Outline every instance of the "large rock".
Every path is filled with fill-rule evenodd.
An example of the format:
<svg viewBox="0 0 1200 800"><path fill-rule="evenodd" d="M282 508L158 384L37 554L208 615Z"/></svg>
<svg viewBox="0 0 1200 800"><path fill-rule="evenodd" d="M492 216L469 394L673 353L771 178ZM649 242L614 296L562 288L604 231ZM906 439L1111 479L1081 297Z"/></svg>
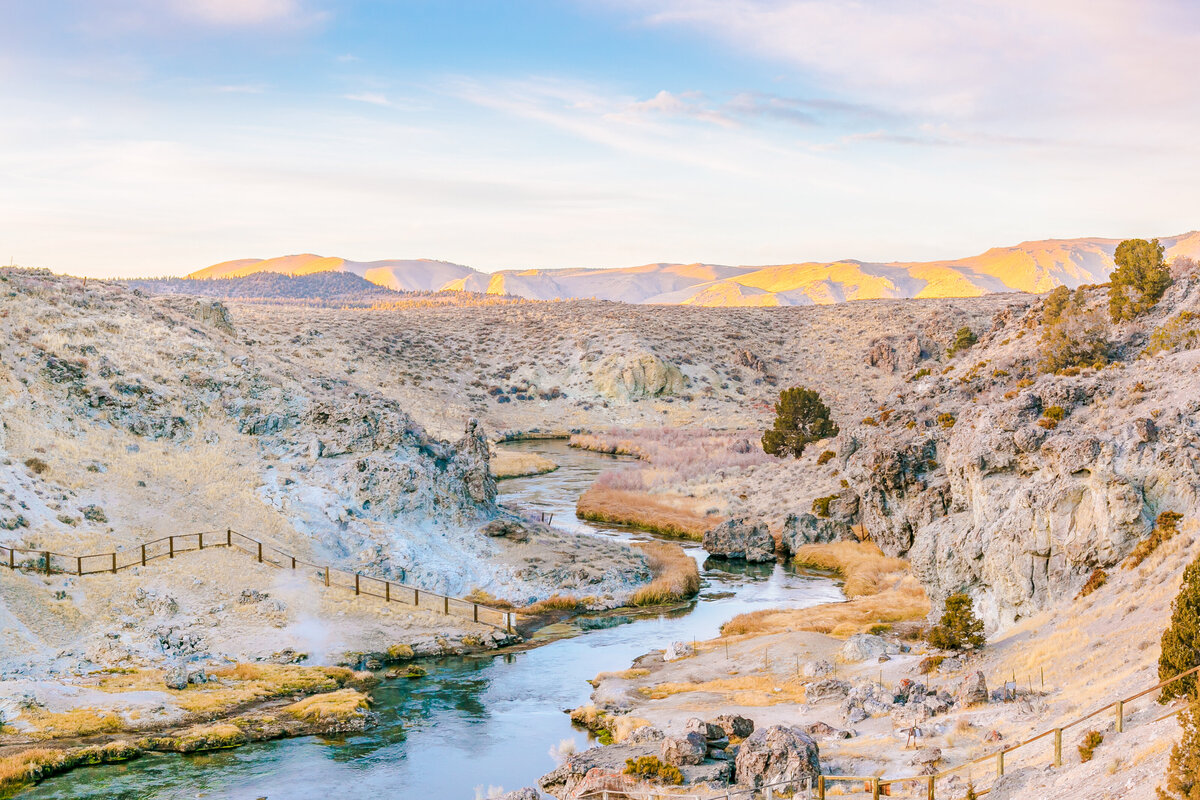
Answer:
<svg viewBox="0 0 1200 800"><path fill-rule="evenodd" d="M706 531L703 538L703 547L713 557L729 559L739 559L751 562L767 562L775 560L775 543L765 523L751 524L744 518L728 520Z"/></svg>
<svg viewBox="0 0 1200 800"><path fill-rule="evenodd" d="M848 663L855 663L867 661L877 661L881 656L892 655L901 651L898 645L881 637L870 634L856 634L845 642L839 656L842 661Z"/></svg>
<svg viewBox="0 0 1200 800"><path fill-rule="evenodd" d="M542 794L537 790L531 787L526 787L513 791L507 792L498 796L495 800L541 800Z"/></svg>
<svg viewBox="0 0 1200 800"><path fill-rule="evenodd" d="M607 398L621 400L634 400L645 397L666 396L678 394L686 386L686 379L678 367L649 352L630 354L613 354L603 359L593 372L593 382L598 393Z"/></svg>
<svg viewBox="0 0 1200 800"><path fill-rule="evenodd" d="M814 778L820 774L819 749L814 739L799 728L792 726L777 725L757 730L740 745L735 760L736 783L757 788L767 784Z"/></svg>
<svg viewBox="0 0 1200 800"><path fill-rule="evenodd" d="M722 714L713 719L710 724L716 726L722 730L726 737L736 737L740 739L744 739L754 732L755 725L751 719L736 714Z"/></svg>
<svg viewBox="0 0 1200 800"><path fill-rule="evenodd" d="M680 641L675 641L668 644L663 653L663 660L668 662L682 659L695 655L695 649L693 645L689 643Z"/></svg>
<svg viewBox="0 0 1200 800"><path fill-rule="evenodd" d="M976 671L963 679L957 690L957 701L959 705L964 706L987 703L989 698L985 677L982 672Z"/></svg>
<svg viewBox="0 0 1200 800"><path fill-rule="evenodd" d="M707 752L707 739L702 735L694 731L690 731L681 736L668 736L663 739L661 745L661 756L663 761L676 766L693 765L701 764L704 760Z"/></svg>
<svg viewBox="0 0 1200 800"><path fill-rule="evenodd" d="M806 513L789 515L785 520L781 540L781 546L787 553L795 553L802 545L838 541L848 541L856 539L850 521L857 512L857 498L847 498L846 503L842 503L840 499L832 505L836 512L829 518L820 518L810 513Z"/></svg>
<svg viewBox="0 0 1200 800"><path fill-rule="evenodd" d="M627 759L650 755L659 755L659 744L655 743L621 744L590 748L570 756L557 768L539 778L538 784L541 789L558 797L566 797L583 784L588 773L595 770L597 775L614 775L622 773Z"/></svg>
<svg viewBox="0 0 1200 800"><path fill-rule="evenodd" d="M201 322L231 335L235 333L228 309L223 303L215 300L202 300L197 303L196 312L196 317Z"/></svg>

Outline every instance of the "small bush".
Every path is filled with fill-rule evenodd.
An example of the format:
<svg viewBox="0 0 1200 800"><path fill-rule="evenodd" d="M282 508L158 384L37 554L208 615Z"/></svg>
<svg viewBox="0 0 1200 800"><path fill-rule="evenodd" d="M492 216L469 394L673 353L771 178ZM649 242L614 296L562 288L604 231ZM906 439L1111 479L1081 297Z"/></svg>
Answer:
<svg viewBox="0 0 1200 800"><path fill-rule="evenodd" d="M875 427L879 424L874 417L865 417L861 422L863 425Z"/></svg>
<svg viewBox="0 0 1200 800"><path fill-rule="evenodd" d="M963 326L956 333L954 341L947 351L947 355L951 357L972 347L978 340L976 334L969 327Z"/></svg>
<svg viewBox="0 0 1200 800"><path fill-rule="evenodd" d="M1132 568L1138 566L1147 558L1162 544L1174 537L1178 531L1178 524L1182 519L1182 515L1173 511L1164 511L1159 514L1150 535L1139 543L1131 553L1125 563L1126 568Z"/></svg>
<svg viewBox="0 0 1200 800"><path fill-rule="evenodd" d="M1068 303L1071 298L1071 291L1065 286L1059 286L1049 293L1043 303L1041 321L1043 325L1049 326L1057 324L1061 319Z"/></svg>
<svg viewBox="0 0 1200 800"><path fill-rule="evenodd" d="M683 776L678 767L662 762L657 756L647 755L632 759L627 759L624 773L645 780L651 780L673 785L679 785L683 783Z"/></svg>
<svg viewBox="0 0 1200 800"><path fill-rule="evenodd" d="M1087 762L1092 760L1095 749L1103 742L1104 738L1103 734L1095 730L1090 730L1085 735L1083 741L1078 747L1080 757L1082 762Z"/></svg>
<svg viewBox="0 0 1200 800"><path fill-rule="evenodd" d="M822 466L827 463L835 457L835 452L831 450L826 450L819 455L817 459L817 465Z"/></svg>
<svg viewBox="0 0 1200 800"><path fill-rule="evenodd" d="M775 406L776 416L772 429L765 432L762 438L763 451L770 455L799 457L808 443L838 435L839 428L830 418L830 411L816 391L800 387L793 387L782 391Z"/></svg>
<svg viewBox="0 0 1200 800"><path fill-rule="evenodd" d="M49 470L48 464L40 459L32 456L24 461L24 465L33 473L39 475L43 474Z"/></svg>
<svg viewBox="0 0 1200 800"><path fill-rule="evenodd" d="M814 515L823 518L828 518L830 515L830 509L831 503L837 499L837 495L832 495L828 496L815 498L812 504L812 511Z"/></svg>
<svg viewBox="0 0 1200 800"><path fill-rule="evenodd" d="M930 674L937 670L945 660L945 656L938 655L936 656L930 656L922 659L918 666L918 671L922 674Z"/></svg>
<svg viewBox="0 0 1200 800"><path fill-rule="evenodd" d="M951 650L978 649L986 644L982 622L975 615L971 598L966 594L960 592L949 596L946 600L944 613L938 625L931 629L927 638L930 644L938 649Z"/></svg>
<svg viewBox="0 0 1200 800"><path fill-rule="evenodd" d="M918 380L931 374L931 368L923 367L915 372L909 380L913 382Z"/></svg>
<svg viewBox="0 0 1200 800"><path fill-rule="evenodd" d="M1080 591L1078 597L1082 598L1087 596L1104 586L1107 581L1107 573L1102 569L1096 569L1091 575Z"/></svg>
<svg viewBox="0 0 1200 800"><path fill-rule="evenodd" d="M950 429L956 424L956 417L953 413L945 412L937 416L936 421L939 426L945 429Z"/></svg>

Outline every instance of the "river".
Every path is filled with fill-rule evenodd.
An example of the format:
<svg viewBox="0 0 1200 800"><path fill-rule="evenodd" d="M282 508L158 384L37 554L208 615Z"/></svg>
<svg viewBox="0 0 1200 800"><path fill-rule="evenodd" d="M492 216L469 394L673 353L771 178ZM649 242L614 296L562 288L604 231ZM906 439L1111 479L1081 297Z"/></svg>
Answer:
<svg viewBox="0 0 1200 800"><path fill-rule="evenodd" d="M615 627L585 631L573 624L555 626L546 645L519 652L427 661L428 678L386 681L371 692L380 724L364 734L334 739L311 737L253 744L234 749L187 756L150 754L124 764L85 768L50 779L20 796L24 800L180 800L198 798L293 800L472 800L499 786L507 790L535 784L538 777L557 766L551 750L570 738L578 749L596 745L587 733L572 726L563 710L587 703L591 688L586 681L602 671L626 669L634 657L677 640L707 639L716 635L721 623L742 612L765 607L802 607L843 599L836 585L828 578L798 573L779 565L737 566L708 558L699 544L684 544L702 568L701 598L687 607L668 613L647 613ZM643 541L653 536L626 527L585 522L574 517L575 501L601 470L615 466L619 458L567 448L563 441L549 440L506 445L543 454L560 464L557 472L500 482L502 504L554 514L554 525L584 535Z"/></svg>

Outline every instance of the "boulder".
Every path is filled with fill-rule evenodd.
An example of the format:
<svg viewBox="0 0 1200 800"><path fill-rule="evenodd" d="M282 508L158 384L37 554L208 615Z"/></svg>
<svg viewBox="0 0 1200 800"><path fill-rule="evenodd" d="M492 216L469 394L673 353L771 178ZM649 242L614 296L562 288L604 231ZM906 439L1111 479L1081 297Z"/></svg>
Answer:
<svg viewBox="0 0 1200 800"><path fill-rule="evenodd" d="M598 364L593 374L594 387L599 394L609 399L629 401L646 397L671 396L679 393L686 385L686 378L677 366L663 360L652 353L643 351L639 353L609 355Z"/></svg>
<svg viewBox="0 0 1200 800"><path fill-rule="evenodd" d="M229 334L235 334L228 309L223 303L215 300L203 300L198 302L195 311L197 319L203 323Z"/></svg>
<svg viewBox="0 0 1200 800"><path fill-rule="evenodd" d="M537 790L531 787L526 787L513 791L507 792L498 796L497 800L541 800L542 794Z"/></svg>
<svg viewBox="0 0 1200 800"><path fill-rule="evenodd" d="M826 678L805 685L806 702L813 704L836 701L840 701L847 696L851 688L849 683L833 678Z"/></svg>
<svg viewBox="0 0 1200 800"><path fill-rule="evenodd" d="M736 737L740 739L744 739L752 734L755 727L753 721L743 716L731 714L724 714L715 718L710 724L719 727L727 737Z"/></svg>
<svg viewBox="0 0 1200 800"><path fill-rule="evenodd" d="M660 741L664 739L665 735L661 729L648 725L644 725L635 729L627 735L623 741L626 744L641 744Z"/></svg>
<svg viewBox="0 0 1200 800"><path fill-rule="evenodd" d="M695 652L693 645L685 642L678 641L668 644L663 653L663 661L673 661L693 656Z"/></svg>
<svg viewBox="0 0 1200 800"><path fill-rule="evenodd" d="M594 747L569 756L559 767L539 778L538 785L542 790L560 797L568 796L586 783L585 779L590 773L600 776L620 774L624 770L626 759L658 754L658 748L652 744L630 744L623 743L600 747Z"/></svg>
<svg viewBox="0 0 1200 800"><path fill-rule="evenodd" d="M727 738L723 729L719 726L713 723L706 722L698 718L689 718L685 724L685 733L697 733L702 736L708 741L718 740Z"/></svg>
<svg viewBox="0 0 1200 800"><path fill-rule="evenodd" d="M677 766L701 764L704 760L707 752L707 742L704 736L695 732L688 732L681 736L667 736L662 740L661 749L661 757L664 762Z"/></svg>
<svg viewBox="0 0 1200 800"><path fill-rule="evenodd" d="M984 674L977 670L963 679L957 690L957 703L961 706L967 706L987 703L989 699L988 691Z"/></svg>
<svg viewBox="0 0 1200 800"><path fill-rule="evenodd" d="M805 726L802 729L811 736L825 738L839 738L844 739L853 738L853 733L849 731L837 728L824 722L819 721Z"/></svg>
<svg viewBox="0 0 1200 800"><path fill-rule="evenodd" d="M163 676L165 685L170 689L177 690L182 690L187 688L188 684L188 671L186 666L182 664L177 664L165 670Z"/></svg>
<svg viewBox="0 0 1200 800"><path fill-rule="evenodd" d="M518 520L511 518L499 518L488 523L480 530L484 535L495 538L504 538L510 541L522 543L529 541L530 535L528 527Z"/></svg>
<svg viewBox="0 0 1200 800"><path fill-rule="evenodd" d="M718 558L744 560L751 562L769 562L775 560L775 543L765 523L752 524L742 517L726 521L706 531L703 538L703 547L712 556Z"/></svg>
<svg viewBox="0 0 1200 800"><path fill-rule="evenodd" d="M821 678L830 675L834 672L834 668L833 664L826 660L821 660L806 662L802 670L803 676L807 678Z"/></svg>
<svg viewBox="0 0 1200 800"><path fill-rule="evenodd" d="M819 750L816 741L801 729L793 726L774 725L756 731L740 745L735 761L736 783L757 788L767 784L808 779L813 779L820 774Z"/></svg>
<svg viewBox="0 0 1200 800"><path fill-rule="evenodd" d="M931 746L922 748L912 754L907 761L909 765L919 768L919 773L927 775L937 773L937 765L940 761L942 757L942 750L937 747Z"/></svg>
<svg viewBox="0 0 1200 800"><path fill-rule="evenodd" d="M845 643L839 655L841 660L848 663L857 663L867 661L878 661L881 656L899 653L900 649L898 645L880 637L870 634L856 634Z"/></svg>
<svg viewBox="0 0 1200 800"><path fill-rule="evenodd" d="M792 514L785 519L781 540L782 548L789 553L795 553L802 545L854 539L853 529L846 519L842 518L840 511L841 504L840 497L838 502L839 514L833 518L820 518L810 513ZM857 500L853 505L857 509Z"/></svg>

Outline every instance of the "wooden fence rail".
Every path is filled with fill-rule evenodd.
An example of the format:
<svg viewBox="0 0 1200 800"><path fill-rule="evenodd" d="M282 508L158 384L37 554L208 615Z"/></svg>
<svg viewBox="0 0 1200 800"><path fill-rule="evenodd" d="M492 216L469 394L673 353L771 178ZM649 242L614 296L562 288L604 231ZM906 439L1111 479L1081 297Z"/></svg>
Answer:
<svg viewBox="0 0 1200 800"><path fill-rule="evenodd" d="M322 582L325 587L345 589L356 594L379 598L388 604L396 603L492 626L514 633L514 612L483 605L464 599L445 596L404 583L306 562L269 544L229 529L168 536L138 544L132 547L108 553L78 555L59 553L47 550L0 545L0 564L6 564L10 569L32 571L48 575L57 573L83 576L104 573L114 574L162 558L172 559L179 555L215 547L223 547L245 553L258 562L278 568L293 570Z"/></svg>

